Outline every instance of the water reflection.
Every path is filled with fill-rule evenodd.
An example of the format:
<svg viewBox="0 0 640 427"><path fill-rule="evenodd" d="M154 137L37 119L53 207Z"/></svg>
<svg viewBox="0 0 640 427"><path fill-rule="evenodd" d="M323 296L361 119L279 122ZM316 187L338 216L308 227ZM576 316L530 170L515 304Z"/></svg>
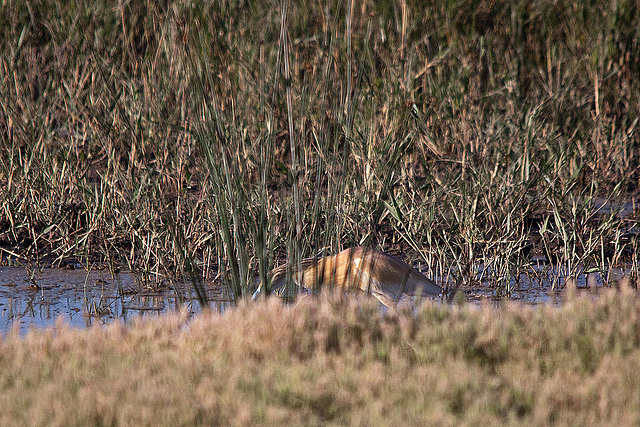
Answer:
<svg viewBox="0 0 640 427"><path fill-rule="evenodd" d="M155 289L141 284L139 278L129 272L121 272L114 277L107 271L66 270L45 268L33 282L23 267L0 267L0 335L4 335L14 327L23 335L32 327L39 328L54 326L59 316L70 325L77 327L89 327L96 324L105 324L117 321L127 324L132 319L142 316L156 315L185 308L192 313L200 312L200 307L190 284L174 283ZM468 303L479 303L486 299L495 301L504 298L520 301L526 304L560 304L564 297L564 271L548 264L536 267L535 271L512 278L506 289L491 287L484 278L496 275L489 267L478 265L475 272L481 286L461 288L461 294ZM605 278L598 272L583 274L577 278L578 291L595 293L607 282L612 283L629 274L628 269L609 270ZM213 310L222 311L231 304L229 296L223 288L209 287L207 296Z"/></svg>
<svg viewBox="0 0 640 427"><path fill-rule="evenodd" d="M175 283L160 290L149 289L141 285L134 274L127 272L120 272L113 279L108 271L65 270L48 268L43 270L33 284L24 268L16 267L0 267L0 334L5 334L14 327L18 328L22 335L32 327L41 328L55 325L56 319L61 316L67 324L78 327L89 327L95 324L105 324L115 321L127 323L132 319L141 316L156 315L185 308L192 313L200 312L200 306L189 286L182 283ZM221 290L210 289L208 297L213 308L221 311L228 306L229 300Z"/></svg>
<svg viewBox="0 0 640 427"><path fill-rule="evenodd" d="M561 304L565 296L566 277L569 272L564 268L542 262L531 266L532 271L512 276L508 285L504 288L491 287L490 282L482 280L483 277L488 277L495 273L483 265L476 266L475 275L480 278L481 286L473 287L462 287L466 300L470 302L479 302L485 299L495 300L504 298L521 302L525 304L552 304L557 305ZM607 286L606 283L616 283L625 277L630 276L631 268L612 268L604 273L597 271L584 272L577 276L575 285L578 292L586 292L597 295L599 289Z"/></svg>

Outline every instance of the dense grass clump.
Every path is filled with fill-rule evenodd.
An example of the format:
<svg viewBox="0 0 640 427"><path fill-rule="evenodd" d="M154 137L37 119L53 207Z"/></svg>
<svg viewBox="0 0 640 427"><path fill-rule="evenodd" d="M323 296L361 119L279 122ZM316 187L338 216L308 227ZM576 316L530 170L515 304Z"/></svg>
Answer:
<svg viewBox="0 0 640 427"><path fill-rule="evenodd" d="M429 303L415 315L409 310L381 316L372 300L307 299L292 307L271 300L257 305L242 305L221 315L209 312L189 320L177 314L147 319L127 328L118 324L84 330L65 327L62 323L52 330L34 330L21 339L16 332L0 340L0 425L165 425L314 424L417 425L432 424L611 425L632 425L640 422L640 345L640 303L634 293L607 290L597 299L575 296L561 308L547 306L527 307L508 302L499 308L491 306L451 308Z"/></svg>
<svg viewBox="0 0 640 427"><path fill-rule="evenodd" d="M32 1L0 5L0 246L3 256L31 266L47 260L59 265L70 259L124 266L159 277L174 277L177 272L206 279L219 273L237 296L244 294L287 252L292 261L358 243L406 253L427 263L432 275L446 281L450 274L462 275L469 284L486 281L504 294L521 273L533 274L532 253L561 266L559 277L580 275L585 270L606 272L609 267L628 261L637 272L637 214L640 98L640 12L633 0L601 3L532 1L405 2L287 2L193 1L120 3Z"/></svg>

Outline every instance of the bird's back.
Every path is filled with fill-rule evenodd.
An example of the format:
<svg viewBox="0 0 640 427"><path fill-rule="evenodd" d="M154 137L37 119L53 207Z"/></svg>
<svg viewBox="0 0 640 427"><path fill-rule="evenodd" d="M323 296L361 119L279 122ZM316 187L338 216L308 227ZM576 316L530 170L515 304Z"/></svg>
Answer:
<svg viewBox="0 0 640 427"><path fill-rule="evenodd" d="M358 247L354 247L342 251L336 255L319 258L311 258L303 260L299 269L294 265L291 274L293 282L297 285L310 290L327 286L345 290L359 289L372 294L388 307L405 295L438 296L443 292L439 286L409 265L395 257L373 249ZM271 273L272 290L283 289L286 282L286 264L275 269Z"/></svg>

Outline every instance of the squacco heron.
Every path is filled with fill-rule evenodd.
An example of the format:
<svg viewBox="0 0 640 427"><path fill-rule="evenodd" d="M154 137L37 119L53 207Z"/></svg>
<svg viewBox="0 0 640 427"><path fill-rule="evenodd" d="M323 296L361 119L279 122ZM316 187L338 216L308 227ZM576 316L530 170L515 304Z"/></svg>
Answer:
<svg viewBox="0 0 640 427"><path fill-rule="evenodd" d="M442 288L412 267L394 256L370 248L354 247L342 251L336 255L319 258L311 258L302 260L300 267L292 266L290 275L293 283L302 288L309 290L318 290L322 287L326 287L346 291L358 289L374 295L384 306L391 307L403 296L424 296L437 297L442 295ZM283 265L274 269L270 273L271 286L272 292L281 294L285 288L287 273L287 266ZM262 284L254 295L255 299L261 290Z"/></svg>

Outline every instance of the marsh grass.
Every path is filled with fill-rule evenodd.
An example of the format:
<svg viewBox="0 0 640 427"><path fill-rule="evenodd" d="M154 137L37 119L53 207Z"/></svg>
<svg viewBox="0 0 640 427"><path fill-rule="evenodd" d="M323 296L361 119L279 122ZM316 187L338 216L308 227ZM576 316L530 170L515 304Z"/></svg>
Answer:
<svg viewBox="0 0 640 427"><path fill-rule="evenodd" d="M243 304L220 315L209 311L189 320L184 313L146 319L126 327L120 324L81 330L59 324L49 330L33 330L21 338L16 330L0 340L0 424L8 425L116 424L120 425L303 424L365 424L370 425L425 424L517 424L522 425L613 424L630 425L638 423L640 415L639 377L635 373L640 366L640 306L635 292L624 286L621 291L603 290L597 299L573 290L563 307L525 307L515 304L450 307L429 303L416 313L405 309L381 316L377 304L369 299L304 299L295 305L284 305L273 299L257 304Z"/></svg>
<svg viewBox="0 0 640 427"><path fill-rule="evenodd" d="M603 273L622 262L637 274L637 209L623 218L613 208L605 214L592 202L597 196L615 206L633 202L638 193L638 121L640 85L638 10L630 0L591 5L571 2L436 2L426 7L419 2L309 2L266 4L254 2L90 3L72 2L6 3L0 7L0 243L4 260L17 259L27 265L62 264L71 259L86 264L123 265L141 274L152 288L177 275L189 276L197 288L212 278L229 286L235 299L251 293L258 279L265 284L268 270L286 256L294 266L304 257L317 256L358 244L405 254L445 285L488 283L498 295L509 295L515 277L532 272L532 254L560 267L557 282L596 269Z"/></svg>

